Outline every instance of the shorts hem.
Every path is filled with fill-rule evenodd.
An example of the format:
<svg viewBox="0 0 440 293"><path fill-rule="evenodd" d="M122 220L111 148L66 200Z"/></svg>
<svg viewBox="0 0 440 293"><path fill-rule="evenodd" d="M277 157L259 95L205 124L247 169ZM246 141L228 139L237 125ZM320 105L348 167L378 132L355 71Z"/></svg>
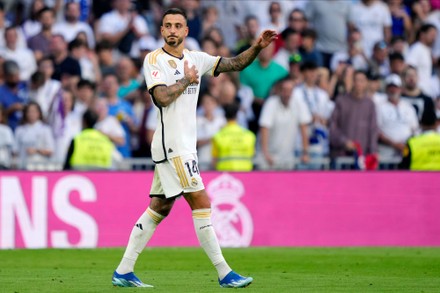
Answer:
<svg viewBox="0 0 440 293"><path fill-rule="evenodd" d="M149 197L152 198L157 197L155 198L167 199L176 198L183 195L184 193L184 191L182 191L178 194L173 196L168 197L167 198L165 194L150 194Z"/></svg>

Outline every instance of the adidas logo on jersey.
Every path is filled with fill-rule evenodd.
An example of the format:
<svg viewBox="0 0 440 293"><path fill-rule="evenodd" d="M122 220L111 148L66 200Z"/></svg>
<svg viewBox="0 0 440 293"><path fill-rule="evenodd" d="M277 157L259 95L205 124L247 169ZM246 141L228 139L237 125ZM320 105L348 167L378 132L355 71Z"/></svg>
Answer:
<svg viewBox="0 0 440 293"><path fill-rule="evenodd" d="M141 223L137 223L135 226L142 230L143 230L143 227Z"/></svg>
<svg viewBox="0 0 440 293"><path fill-rule="evenodd" d="M181 74L176 68L176 73L175 71L174 75L180 75Z"/></svg>

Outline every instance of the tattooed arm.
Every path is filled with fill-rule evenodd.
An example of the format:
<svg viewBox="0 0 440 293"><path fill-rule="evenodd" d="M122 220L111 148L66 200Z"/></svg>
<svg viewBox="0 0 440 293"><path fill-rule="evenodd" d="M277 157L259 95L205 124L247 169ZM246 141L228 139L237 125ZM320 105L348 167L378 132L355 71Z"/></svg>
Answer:
<svg viewBox="0 0 440 293"><path fill-rule="evenodd" d="M199 79L198 72L194 65L190 69L188 65L188 61L184 61L184 78L179 80L174 84L170 86L161 85L154 88L153 92L153 96L157 103L162 107L166 107L177 99L185 90L189 85L195 83L195 84L199 83Z"/></svg>
<svg viewBox="0 0 440 293"><path fill-rule="evenodd" d="M257 56L261 50L268 46L272 41L276 39L276 32L271 30L265 30L259 37L254 45L253 45L247 50L236 56L232 58L222 58L216 70L217 73L233 71L241 71L254 61Z"/></svg>

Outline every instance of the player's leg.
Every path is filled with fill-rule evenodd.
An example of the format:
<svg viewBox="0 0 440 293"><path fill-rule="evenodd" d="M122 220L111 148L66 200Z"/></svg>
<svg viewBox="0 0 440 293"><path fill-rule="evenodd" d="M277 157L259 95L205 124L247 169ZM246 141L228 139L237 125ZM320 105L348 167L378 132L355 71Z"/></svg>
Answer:
<svg viewBox="0 0 440 293"><path fill-rule="evenodd" d="M254 280L250 277L243 277L234 272L229 266L224 258L216 235L211 222L211 207L210 200L204 188L203 190L187 193L184 195L185 199L191 207L195 230L200 244L217 270L221 287L246 287Z"/></svg>
<svg viewBox="0 0 440 293"><path fill-rule="evenodd" d="M114 285L124 287L152 287L143 283L134 274L134 267L138 257L145 247L152 236L157 226L170 212L174 204L175 198L166 198L164 194L160 178L156 167L150 194L151 199L150 204L146 211L139 218L133 228L130 235L128 244L122 259L119 265L113 275L112 282Z"/></svg>

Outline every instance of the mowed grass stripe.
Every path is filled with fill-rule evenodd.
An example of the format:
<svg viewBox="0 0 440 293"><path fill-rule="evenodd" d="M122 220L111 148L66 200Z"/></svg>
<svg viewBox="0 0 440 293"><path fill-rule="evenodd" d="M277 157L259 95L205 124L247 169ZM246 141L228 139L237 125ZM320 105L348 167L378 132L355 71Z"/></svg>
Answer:
<svg viewBox="0 0 440 293"><path fill-rule="evenodd" d="M251 287L245 288L246 292L424 292L440 292L440 248L246 248L244 249L224 249L225 257L233 268L241 274L253 276L255 280ZM131 292L150 289L113 288L111 284L111 276L123 253L122 247L114 249L96 249L0 250L0 292L122 292ZM198 248L147 248L140 257L136 269L137 275L145 282L154 285L154 292L223 292L228 289L219 288L215 271L203 251Z"/></svg>

